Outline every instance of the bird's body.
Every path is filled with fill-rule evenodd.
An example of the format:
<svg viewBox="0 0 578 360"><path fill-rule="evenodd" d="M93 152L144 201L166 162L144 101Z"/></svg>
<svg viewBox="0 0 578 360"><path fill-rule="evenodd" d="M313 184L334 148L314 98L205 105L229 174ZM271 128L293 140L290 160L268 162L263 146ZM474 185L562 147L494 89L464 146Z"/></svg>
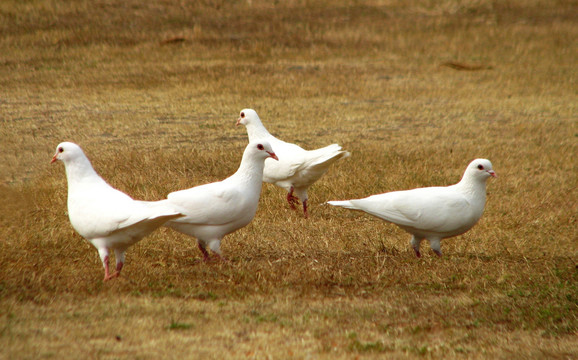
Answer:
<svg viewBox="0 0 578 360"><path fill-rule="evenodd" d="M166 226L198 239L199 248L203 253L205 260L209 259L207 247L221 257L220 243L223 237L249 224L256 214L262 185L262 177L265 159L271 157L275 160L276 156L268 142L249 143L245 151L240 166L236 173L225 180L170 193L166 201L177 210L186 216L167 222Z"/></svg>
<svg viewBox="0 0 578 360"><path fill-rule="evenodd" d="M267 131L256 112L251 109L243 109L236 124L244 124L247 129L249 141L256 141L260 139L268 141L274 149L279 158L279 161L266 160L263 175L263 181L274 184L288 191L287 199L292 208L297 199L293 196L294 192L303 204L304 213L307 218L307 190L327 172L331 164L340 159L349 156L349 152L343 151L339 145L334 144L315 150L306 150L295 144L289 143L276 138Z"/></svg>
<svg viewBox="0 0 578 360"><path fill-rule="evenodd" d="M57 150L52 161L61 160L65 164L68 186L68 198L67 203L69 218L72 226L79 234L93 244L98 251L105 269L105 280L118 276L124 263L125 253L128 248L164 224L168 220L183 216L162 202L152 202L136 201L126 194L112 187L96 173L89 160L78 145L67 142L58 145ZM109 274L109 250L114 250L116 257L116 274Z"/></svg>
<svg viewBox="0 0 578 360"><path fill-rule="evenodd" d="M411 243L417 256L420 257L419 246L423 239L429 240L431 248L437 255L441 256L441 239L463 234L474 226L482 216L486 200L486 180L491 176L496 176L490 161L485 159L477 159L470 163L459 183L445 187L431 187L385 193L371 196L361 199L338 201L328 201L330 205L338 206L356 210L360 210L397 225L409 233L413 235Z"/></svg>

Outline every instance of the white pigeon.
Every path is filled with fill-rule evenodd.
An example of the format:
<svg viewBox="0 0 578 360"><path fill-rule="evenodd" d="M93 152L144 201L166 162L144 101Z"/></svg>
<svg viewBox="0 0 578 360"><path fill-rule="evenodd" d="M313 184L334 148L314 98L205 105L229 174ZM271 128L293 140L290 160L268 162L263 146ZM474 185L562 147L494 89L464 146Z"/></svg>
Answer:
<svg viewBox="0 0 578 360"><path fill-rule="evenodd" d="M189 189L173 192L168 195L167 200L173 208L186 215L183 217L169 221L164 225L177 231L197 238L199 248L203 253L205 262L209 260L208 247L221 258L220 243L224 236L237 230L249 224L256 214L262 186L262 178L265 159L269 158L278 159L267 141L251 142L245 149L241 163L236 173L222 181L197 186Z"/></svg>
<svg viewBox="0 0 578 360"><path fill-rule="evenodd" d="M255 110L251 109L245 109L240 112L240 116L237 121L237 125L246 125L249 141L266 140L273 146L280 160L276 162L266 159L263 177L263 181L274 184L287 190L287 200L292 209L296 209L294 204L301 200L305 217L308 218L307 201L307 189L318 180L327 172L331 164L340 159L349 156L349 152L345 151L336 143L323 148L309 151L302 148L295 144L285 142L271 135L264 126ZM293 195L294 191L297 197Z"/></svg>
<svg viewBox="0 0 578 360"><path fill-rule="evenodd" d="M136 201L126 194L112 187L96 173L87 157L78 145L68 142L59 143L51 163L59 160L64 163L68 182L68 199L67 203L69 219L74 229L97 249L105 270L104 281L119 276L125 260L125 253L127 249L157 228L161 226L168 220L184 216L161 202L154 202ZM116 261L116 271L113 275L109 273L109 250L114 250Z"/></svg>
<svg viewBox="0 0 578 360"><path fill-rule="evenodd" d="M437 255L442 256L440 240L462 234L472 228L482 216L486 200L486 182L489 177L497 177L489 160L485 159L476 159L469 164L460 182L454 185L443 187L429 187L403 191L398 191L375 195L361 199L338 201L329 201L328 204L366 212L372 215L397 225L401 228L413 235L411 243L417 257L421 256L419 249L422 240L426 239L430 242L430 246Z"/></svg>

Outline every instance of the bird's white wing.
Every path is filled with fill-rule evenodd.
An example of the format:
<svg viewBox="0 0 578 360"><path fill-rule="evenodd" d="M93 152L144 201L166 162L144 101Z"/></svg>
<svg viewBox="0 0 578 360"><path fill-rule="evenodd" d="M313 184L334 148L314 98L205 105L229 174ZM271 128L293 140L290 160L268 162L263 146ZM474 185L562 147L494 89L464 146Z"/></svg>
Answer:
<svg viewBox="0 0 578 360"><path fill-rule="evenodd" d="M306 159L302 166L297 170L301 172L300 176L308 178L314 181L318 180L328 169L334 162L342 158L350 155L349 152L342 151L340 146L337 144L333 144L322 148L306 152Z"/></svg>
<svg viewBox="0 0 578 360"><path fill-rule="evenodd" d="M168 201L175 210L184 214L186 216L173 220L175 222L181 222L190 224L209 225L221 225L229 223L237 219L244 208L246 202L245 197L241 191L231 183L225 181L207 184L184 190L173 192L168 195Z"/></svg>
<svg viewBox="0 0 578 360"><path fill-rule="evenodd" d="M270 136L272 137L266 138L270 143L279 160L269 159L265 159L264 181L271 183L275 183L279 181L283 181L295 175L306 163L306 155L307 151L295 144L288 143Z"/></svg>
<svg viewBox="0 0 578 360"><path fill-rule="evenodd" d="M72 225L79 233L85 237L90 238L106 236L115 231L126 228L147 219L156 217L161 215L140 204L122 192L112 188L104 189L96 189L92 188L87 191L78 191L69 201L69 214Z"/></svg>
<svg viewBox="0 0 578 360"><path fill-rule="evenodd" d="M312 167L329 163L330 164L342 157L350 156L348 152L343 150L341 146L337 144L332 144L325 147L313 150L307 151L307 166Z"/></svg>
<svg viewBox="0 0 578 360"><path fill-rule="evenodd" d="M471 210L467 199L459 193L449 188L439 187L433 187L393 192L371 196L365 199L349 200L353 207L390 222L403 226L424 230L440 232L450 232L462 227L469 219Z"/></svg>

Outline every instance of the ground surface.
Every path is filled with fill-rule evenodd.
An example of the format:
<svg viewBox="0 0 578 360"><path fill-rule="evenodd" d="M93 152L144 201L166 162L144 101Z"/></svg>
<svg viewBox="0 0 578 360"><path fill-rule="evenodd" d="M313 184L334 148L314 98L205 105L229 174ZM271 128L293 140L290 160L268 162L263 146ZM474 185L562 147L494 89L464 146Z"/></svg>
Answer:
<svg viewBox="0 0 578 360"><path fill-rule="evenodd" d="M247 1L157 2L103 0L68 1L3 1L0 5L0 141L3 157L0 167L0 359L78 358L143 359L173 358L253 359L450 358L577 358L577 150L576 44L578 33L577 1L394 1ZM95 249L73 232L66 214L66 181L62 164L48 164L58 143L67 140L81 144L98 172L111 184L138 199L157 200L172 191L225 178L236 170L246 141L246 129L234 126L240 109L255 108L272 134L310 149L338 142L353 155L337 164L310 191L311 216L307 220L287 207L283 190L265 184L257 216L249 226L225 238L222 248L231 262L204 264L193 240L163 228L129 249L122 278L102 284L103 272ZM443 258L436 258L425 246L423 259L414 258L407 233L367 215L322 205L326 200L354 198L387 191L456 183L471 158L491 158L499 178L489 180L487 210L478 225L465 235L442 241Z"/></svg>

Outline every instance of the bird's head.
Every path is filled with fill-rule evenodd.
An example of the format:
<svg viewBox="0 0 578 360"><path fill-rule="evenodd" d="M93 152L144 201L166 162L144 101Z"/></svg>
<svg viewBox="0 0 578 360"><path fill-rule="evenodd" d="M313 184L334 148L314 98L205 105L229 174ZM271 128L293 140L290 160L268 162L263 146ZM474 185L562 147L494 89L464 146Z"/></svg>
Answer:
<svg viewBox="0 0 578 360"><path fill-rule="evenodd" d="M255 110L251 109L243 109L240 113L239 117L237 120L236 125L243 125L247 126L257 124L261 124L261 121L258 115Z"/></svg>
<svg viewBox="0 0 578 360"><path fill-rule="evenodd" d="M82 149L77 145L73 143L69 142L62 142L57 146L56 151L51 161L53 163L59 160L65 163L71 160L83 155Z"/></svg>
<svg viewBox="0 0 578 360"><path fill-rule="evenodd" d="M279 160L277 156L274 152L269 142L265 141L260 141L256 142L251 142L246 148L256 157L265 159L270 157L276 160Z"/></svg>
<svg viewBox="0 0 578 360"><path fill-rule="evenodd" d="M470 174L471 177L486 181L489 177L493 177L498 178L495 172L493 169L492 164L489 160L485 159L476 159L469 164L466 173Z"/></svg>

